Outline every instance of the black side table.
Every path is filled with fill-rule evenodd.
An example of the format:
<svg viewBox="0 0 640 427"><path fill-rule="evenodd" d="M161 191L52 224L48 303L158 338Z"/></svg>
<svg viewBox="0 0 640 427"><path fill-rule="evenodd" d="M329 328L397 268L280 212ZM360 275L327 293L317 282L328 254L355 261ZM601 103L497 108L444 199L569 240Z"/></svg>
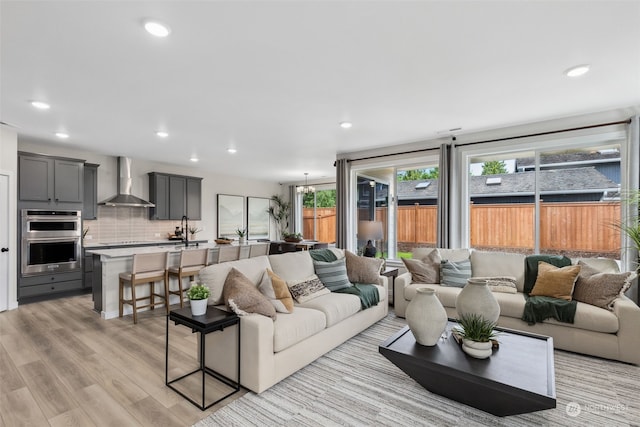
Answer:
<svg viewBox="0 0 640 427"><path fill-rule="evenodd" d="M206 314L199 316L192 316L190 307L174 310L167 315L166 326L166 347L165 370L165 384L197 407L203 411L232 395L240 390L240 319L236 314L227 312L213 307L208 307ZM180 324L188 327L192 329L192 333L199 332L200 336L199 368L192 371L172 380L168 378L169 364L169 323L171 319L176 325ZM206 347L205 342L206 334L217 331L221 331L225 328L236 324L238 329L237 340L237 380L234 381L219 373L205 366L205 351ZM202 372L202 405L179 390L175 388L172 384L198 372ZM205 393L205 374L209 375L219 381L234 389L231 392L206 406Z"/></svg>
<svg viewBox="0 0 640 427"><path fill-rule="evenodd" d="M380 273L383 276L390 278L390 284L391 296L390 305L394 305L394 287L395 279L398 275L399 270L398 269L398 268L391 267L387 267L384 271Z"/></svg>

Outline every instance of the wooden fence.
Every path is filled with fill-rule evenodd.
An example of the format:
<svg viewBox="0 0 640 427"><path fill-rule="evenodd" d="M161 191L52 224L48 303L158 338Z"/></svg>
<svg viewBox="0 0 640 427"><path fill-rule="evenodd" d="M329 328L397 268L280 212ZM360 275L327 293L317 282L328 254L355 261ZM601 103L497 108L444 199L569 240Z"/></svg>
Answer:
<svg viewBox="0 0 640 427"><path fill-rule="evenodd" d="M578 202L574 203L540 203L540 249L548 252L561 251L570 251L599 254L604 253L618 253L621 247L620 232L613 224L618 223L620 216L620 204L616 202L605 203L597 202ZM472 204L470 212L470 243L473 248L499 248L515 250L525 250L534 248L534 204ZM428 205L398 206L397 215L397 239L400 246L434 246L436 242L436 206ZM330 208L318 209L318 240L330 242L335 241L335 208ZM313 237L313 209L305 209L304 216L305 237ZM386 223L386 208L377 208L376 217Z"/></svg>

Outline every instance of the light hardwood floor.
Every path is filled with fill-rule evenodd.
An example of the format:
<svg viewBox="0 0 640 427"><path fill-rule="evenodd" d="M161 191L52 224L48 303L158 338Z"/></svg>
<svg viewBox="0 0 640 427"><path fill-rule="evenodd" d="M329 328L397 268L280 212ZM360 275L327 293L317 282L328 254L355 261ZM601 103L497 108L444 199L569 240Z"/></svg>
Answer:
<svg viewBox="0 0 640 427"><path fill-rule="evenodd" d="M120 319L102 320L94 310L90 294L18 306L16 310L0 312L0 427L31 426L189 426L245 393L244 389L206 411L201 411L165 385L165 312L162 308L140 313L138 323L134 325L130 316ZM197 368L197 334L192 334L189 328L170 324L170 378ZM184 383L180 383L188 393L196 398L201 391L197 378L190 378ZM207 399L221 392L217 381L207 381Z"/></svg>

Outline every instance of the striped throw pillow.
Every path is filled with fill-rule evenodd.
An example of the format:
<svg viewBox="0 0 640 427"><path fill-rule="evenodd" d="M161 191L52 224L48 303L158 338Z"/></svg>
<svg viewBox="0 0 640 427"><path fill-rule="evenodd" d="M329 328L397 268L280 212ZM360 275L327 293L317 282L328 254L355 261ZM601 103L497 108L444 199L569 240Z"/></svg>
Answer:
<svg viewBox="0 0 640 427"><path fill-rule="evenodd" d="M441 286L456 287L462 288L466 285L467 279L471 277L471 264L470 259L466 259L466 260L455 262L447 260L442 260L440 268L440 282Z"/></svg>
<svg viewBox="0 0 640 427"><path fill-rule="evenodd" d="M329 262L318 261L314 260L314 266L316 274L325 286L327 288L332 291L336 291L353 286L349 280L344 257L335 261Z"/></svg>

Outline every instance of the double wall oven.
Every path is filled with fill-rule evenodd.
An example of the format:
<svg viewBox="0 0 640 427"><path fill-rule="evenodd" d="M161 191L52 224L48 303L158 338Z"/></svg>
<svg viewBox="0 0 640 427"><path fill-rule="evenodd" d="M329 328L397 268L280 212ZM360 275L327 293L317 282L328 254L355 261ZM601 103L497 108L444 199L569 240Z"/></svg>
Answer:
<svg viewBox="0 0 640 427"><path fill-rule="evenodd" d="M67 210L23 209L21 215L22 226L21 241L21 275L25 277L43 274L63 272L80 271L82 255L82 230L81 211Z"/></svg>

